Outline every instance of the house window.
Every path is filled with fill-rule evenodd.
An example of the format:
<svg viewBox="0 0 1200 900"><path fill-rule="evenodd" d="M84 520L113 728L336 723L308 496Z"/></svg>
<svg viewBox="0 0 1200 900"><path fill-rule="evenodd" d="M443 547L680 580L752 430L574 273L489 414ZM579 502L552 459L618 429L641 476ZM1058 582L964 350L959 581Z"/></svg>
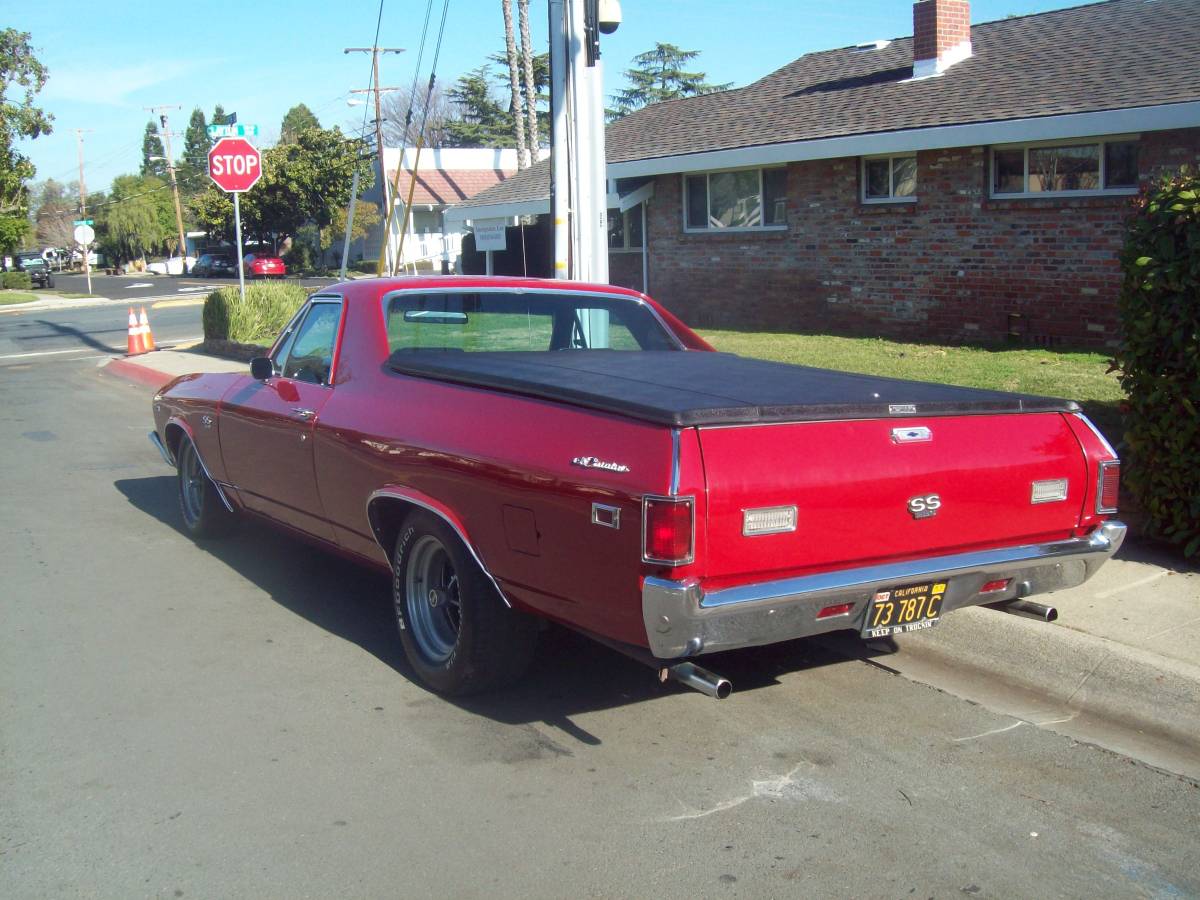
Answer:
<svg viewBox="0 0 1200 900"><path fill-rule="evenodd" d="M1047 194L1084 195L1110 192L1129 193L1136 191L1138 179L1138 144L1136 140L1120 139L995 148L992 152L992 169L991 192L994 197L1039 197Z"/></svg>
<svg viewBox="0 0 1200 900"><path fill-rule="evenodd" d="M862 182L863 186L863 201L867 203L890 202L915 202L917 173L916 154L885 157L864 158Z"/></svg>
<svg viewBox="0 0 1200 900"><path fill-rule="evenodd" d="M641 251L643 243L643 231L642 204L623 212L617 210L610 210L608 217L608 241L609 249L613 251Z"/></svg>
<svg viewBox="0 0 1200 900"><path fill-rule="evenodd" d="M698 231L726 229L786 228L786 167L774 168L713 172L685 176L685 197L684 201L685 227L687 231Z"/></svg>

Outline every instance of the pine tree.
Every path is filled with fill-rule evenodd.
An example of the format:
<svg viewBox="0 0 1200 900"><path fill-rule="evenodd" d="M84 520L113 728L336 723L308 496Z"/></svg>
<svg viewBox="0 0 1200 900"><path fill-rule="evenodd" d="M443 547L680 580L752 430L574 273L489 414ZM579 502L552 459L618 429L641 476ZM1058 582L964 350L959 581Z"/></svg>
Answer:
<svg viewBox="0 0 1200 900"><path fill-rule="evenodd" d="M447 91L447 97L456 107L461 119L446 123L446 147L481 147L502 148L510 146L514 130L512 115L492 96L490 83L492 75L490 67L484 65L460 77L453 87Z"/></svg>
<svg viewBox="0 0 1200 900"><path fill-rule="evenodd" d="M207 133L207 124L203 111L197 107L192 112L185 132L183 156L179 166L179 175L181 190L188 193L205 188L206 184L204 177L207 171L207 155L212 143Z"/></svg>
<svg viewBox="0 0 1200 900"><path fill-rule="evenodd" d="M165 177L167 170L163 143L159 135L157 126L154 121L149 121L146 126L143 139L141 175L146 176Z"/></svg>
<svg viewBox="0 0 1200 900"><path fill-rule="evenodd" d="M294 143L302 132L311 129L321 127L315 114L304 104L300 103L287 111L281 123L281 130L280 143Z"/></svg>
<svg viewBox="0 0 1200 900"><path fill-rule="evenodd" d="M728 89L732 84L711 84L706 82L706 72L686 72L683 67L699 56L699 50L683 50L672 44L656 43L654 49L635 56L632 67L624 72L630 86L618 91L613 97L614 107L608 114L611 120L621 117L639 108L666 100L711 93Z"/></svg>

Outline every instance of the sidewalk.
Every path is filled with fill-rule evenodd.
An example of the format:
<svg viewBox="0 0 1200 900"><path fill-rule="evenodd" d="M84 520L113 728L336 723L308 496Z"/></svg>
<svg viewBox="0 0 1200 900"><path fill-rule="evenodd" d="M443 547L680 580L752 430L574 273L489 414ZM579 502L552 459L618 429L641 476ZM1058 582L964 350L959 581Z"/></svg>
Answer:
<svg viewBox="0 0 1200 900"><path fill-rule="evenodd" d="M1148 543L1129 540L1092 580L1079 587L1032 598L1058 609L1058 621L1048 624L981 607L955 611L931 629L897 638L894 652L869 658L914 680L926 683L1028 722L1145 759L1168 770L1200 780L1200 570ZM248 372L247 364L182 349L110 361L104 371L156 388L179 375L195 372Z"/></svg>

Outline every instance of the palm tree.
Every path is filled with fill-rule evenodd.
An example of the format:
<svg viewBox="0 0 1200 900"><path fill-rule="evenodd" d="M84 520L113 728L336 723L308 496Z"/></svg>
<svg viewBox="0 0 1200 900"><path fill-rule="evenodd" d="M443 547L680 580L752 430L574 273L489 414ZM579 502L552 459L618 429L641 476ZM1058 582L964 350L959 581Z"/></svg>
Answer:
<svg viewBox="0 0 1200 900"><path fill-rule="evenodd" d="M506 51L511 97L511 108L517 145L518 161L518 168L525 168L528 164L524 124L523 107L520 84L520 69L514 33L512 10L512 0L502 0L502 7L505 29Z"/></svg>
<svg viewBox="0 0 1200 900"><path fill-rule="evenodd" d="M524 82L528 123L527 129L530 159L530 164L537 159L540 144L537 111L537 94L534 73L534 57L530 33L529 18L529 0L518 0L518 14L521 44L521 56L524 72Z"/></svg>

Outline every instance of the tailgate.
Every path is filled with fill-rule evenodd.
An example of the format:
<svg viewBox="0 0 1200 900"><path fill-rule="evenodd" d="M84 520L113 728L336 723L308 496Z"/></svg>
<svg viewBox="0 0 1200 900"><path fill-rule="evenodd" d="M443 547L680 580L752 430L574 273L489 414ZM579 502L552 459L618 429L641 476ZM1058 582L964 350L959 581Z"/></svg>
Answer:
<svg viewBox="0 0 1200 900"><path fill-rule="evenodd" d="M702 577L721 579L768 572L817 571L870 562L918 557L971 548L1014 544L1067 536L1078 523L1085 490L1086 462L1078 441L1058 412L889 420L831 421L699 429L709 498ZM792 506L797 507L795 531L745 536L744 510ZM1032 502L1033 483L1066 479L1066 499Z"/></svg>

